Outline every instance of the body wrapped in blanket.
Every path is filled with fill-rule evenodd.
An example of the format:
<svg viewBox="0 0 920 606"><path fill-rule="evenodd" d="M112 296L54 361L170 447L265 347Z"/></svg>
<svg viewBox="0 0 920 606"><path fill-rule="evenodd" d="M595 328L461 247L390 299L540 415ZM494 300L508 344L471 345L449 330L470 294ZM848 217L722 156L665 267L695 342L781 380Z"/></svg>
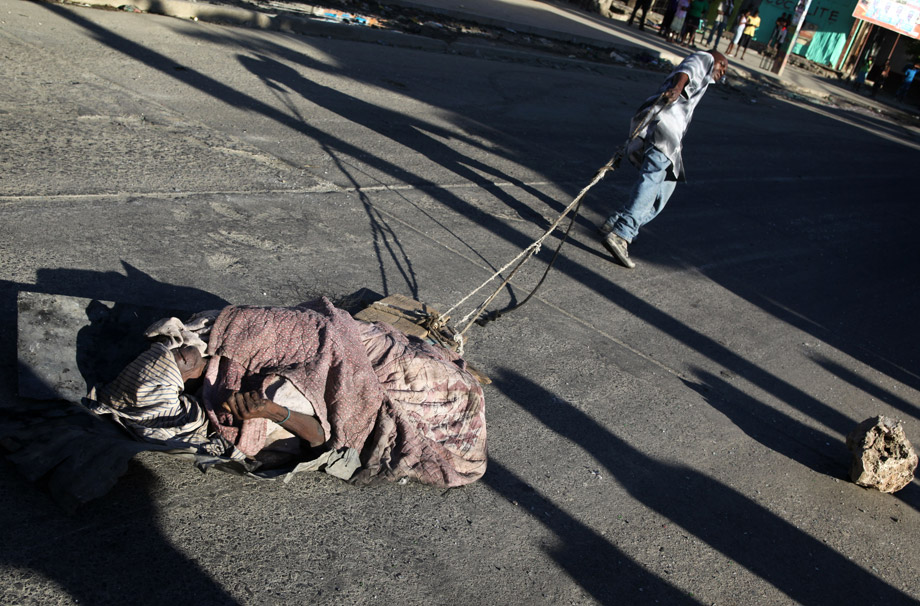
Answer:
<svg viewBox="0 0 920 606"><path fill-rule="evenodd" d="M302 420L313 422L315 429L292 431L312 443L316 435L326 453L354 449L361 466L351 478L355 482L408 479L444 487L464 485L482 477L486 467L486 426L483 394L480 384L466 369L465 362L454 353L406 335L384 324L359 322L324 299L292 307L229 307L222 310L211 328L207 343L208 360L201 397L211 436L208 444L219 442L233 444L232 455L257 458L293 442L299 450L300 439L287 432L292 422L269 414L240 414L242 394L249 394L276 410L294 411L297 428ZM103 389L99 401L107 411L118 415L120 403Z"/></svg>

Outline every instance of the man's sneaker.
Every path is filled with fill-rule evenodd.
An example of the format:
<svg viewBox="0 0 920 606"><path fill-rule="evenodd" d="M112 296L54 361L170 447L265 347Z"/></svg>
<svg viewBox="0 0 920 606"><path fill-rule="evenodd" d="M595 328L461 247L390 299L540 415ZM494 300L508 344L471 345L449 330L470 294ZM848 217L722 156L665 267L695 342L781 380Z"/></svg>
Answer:
<svg viewBox="0 0 920 606"><path fill-rule="evenodd" d="M603 243L608 250L614 255L618 261L626 267L631 269L635 267L635 263L629 259L627 248L628 243L622 237L612 232L606 235L603 239Z"/></svg>
<svg viewBox="0 0 920 606"><path fill-rule="evenodd" d="M613 230L613 225L605 221L605 222L598 226L598 232L602 235L600 236L605 236L609 234Z"/></svg>

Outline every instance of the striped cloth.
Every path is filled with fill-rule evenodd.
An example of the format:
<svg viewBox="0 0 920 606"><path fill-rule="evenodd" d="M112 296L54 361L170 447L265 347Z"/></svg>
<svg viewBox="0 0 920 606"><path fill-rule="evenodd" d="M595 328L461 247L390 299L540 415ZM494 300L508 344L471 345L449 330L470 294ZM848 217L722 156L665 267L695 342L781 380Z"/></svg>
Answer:
<svg viewBox="0 0 920 606"><path fill-rule="evenodd" d="M203 409L194 397L184 394L184 383L172 352L163 343L155 343L124 369L114 381L89 395L90 407L98 414L110 414L141 440L161 443L179 448L199 448L210 444L207 436L208 420Z"/></svg>

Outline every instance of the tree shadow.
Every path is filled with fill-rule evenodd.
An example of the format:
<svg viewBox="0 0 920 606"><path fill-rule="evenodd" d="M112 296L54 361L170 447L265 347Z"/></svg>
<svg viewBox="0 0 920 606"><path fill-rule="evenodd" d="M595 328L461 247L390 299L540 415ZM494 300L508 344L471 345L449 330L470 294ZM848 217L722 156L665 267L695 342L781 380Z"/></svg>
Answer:
<svg viewBox="0 0 920 606"><path fill-rule="evenodd" d="M697 393L711 406L723 414L748 436L767 447L819 473L840 479L846 479L849 466L848 452L839 439L821 431L807 426L802 423L748 395L716 376L701 369L690 369L700 383L682 379L686 386Z"/></svg>
<svg viewBox="0 0 920 606"><path fill-rule="evenodd" d="M456 134L372 104L308 80L291 67L263 55L255 58L240 56L238 61L276 91L282 86L327 109L418 152L467 181L477 185L523 217L540 226L549 226L544 217L500 187L496 180L502 180L536 197L558 212L566 206L517 179L479 161L461 154L440 140L457 139ZM430 190L441 204L477 222L482 227L521 250L530 245L535 237L511 226L505 221L482 211L430 179L412 173L387 159L371 156L361 149L312 126L295 113L291 115L192 69L175 70L176 63L167 57L105 29L67 9L53 5L42 6L92 33L98 41L231 106L248 109L315 140L328 150L354 158L361 158L373 168L405 183ZM315 69L329 69L297 53L269 44L274 53L293 62ZM598 249L570 238L571 245L602 255ZM467 136L462 142L481 148L483 144ZM584 229L593 231L593 227L582 217L579 222ZM483 177L490 174L494 180Z"/></svg>
<svg viewBox="0 0 920 606"><path fill-rule="evenodd" d="M445 142L459 144L509 160L530 160L532 165L545 146L533 144L490 120L497 114L493 106L453 108L458 130L447 130L401 112L396 112L315 82L280 61L286 61L304 68L341 76L345 66L333 67L290 48L261 38L221 36L212 32L195 31L192 35L197 39L250 51L254 56L237 55L237 59L282 101L295 118L301 132L319 142L330 154L338 152L336 162L345 166L345 157L359 159L371 168L418 189L431 192L445 205L462 209L464 216L479 220L489 215L474 207L458 205L452 192L427 177L414 174L313 127L285 97L291 90L308 101L379 134L424 156L434 163L487 191L524 219L542 227L550 224L543 215L504 191L499 182L532 196L552 211L561 211L567 204L550 197L535 187L505 172L459 152ZM561 158L556 154L538 169L545 173L575 165L588 181L593 174L584 168L588 160L570 152ZM406 94L406 86L390 78L354 77L358 81ZM412 97L426 103L447 108L436 99L438 92L418 91ZM370 172L351 166L352 171L374 179ZM594 225L580 217L580 226L593 229ZM516 96L508 101L509 106L517 105L520 101ZM572 187L584 185L584 181L572 181ZM183 79L182 73L169 75ZM379 180L380 186L387 187L388 183ZM355 185L355 180L346 174Z"/></svg>
<svg viewBox="0 0 920 606"><path fill-rule="evenodd" d="M813 354L809 356L820 366L833 375L878 400L916 418L920 418L920 407L912 403L869 380L856 374L853 370L846 368L840 364L823 356Z"/></svg>
<svg viewBox="0 0 920 606"><path fill-rule="evenodd" d="M164 283L124 262L125 274L61 268L38 270L35 285L0 281L0 353L6 369L0 400L0 446L7 454L7 462L0 463L0 515L5 521L0 530L0 565L25 580L38 575L58 585L77 602L91 604L160 604L164 600L174 603L234 604L238 603L191 559L172 547L157 528L160 514L154 504L156 481L143 465L130 461L139 452L159 449L154 445L134 441L112 423L92 415L71 402L56 400L29 400L15 397L17 293L21 290L89 299L87 323L75 348L86 348L76 356L89 381L103 378L129 361L105 352L106 339L123 337L117 326L147 326L149 318L134 313L152 301L182 309L208 309L227 305L223 299L198 289ZM31 375L28 366L19 370L39 393L42 378ZM127 355L142 343L140 338L135 344L115 343L115 349ZM110 309L98 299L137 302ZM44 388L53 395L58 386L48 385Z"/></svg>
<svg viewBox="0 0 920 606"><path fill-rule="evenodd" d="M850 463L852 456L840 439L806 425L742 392L724 380L700 369L691 369L701 383L682 379L685 385L697 393L711 406L722 413L746 434L766 447L785 456L818 473L849 482ZM920 512L920 487L916 478L912 483L892 496ZM853 423L851 429L855 428L858 423Z"/></svg>
<svg viewBox="0 0 920 606"><path fill-rule="evenodd" d="M584 589L602 604L628 603L699 604L692 596L639 564L596 531L567 512L496 460L490 459L487 473L482 480L487 486L525 511L558 537L562 545L550 551L551 557Z"/></svg>
<svg viewBox="0 0 920 606"><path fill-rule="evenodd" d="M0 591L0 602L6 592L13 592L19 584L35 587L57 586L76 603L119 606L125 604L158 605L163 603L232 605L239 603L229 594L194 561L171 545L159 530L158 521L162 514L154 504L157 482L144 466L134 463L122 482L105 498L67 514L51 502L24 479L17 475L8 463L0 461L0 513L4 520L0 533L0 565L4 570L5 585Z"/></svg>
<svg viewBox="0 0 920 606"><path fill-rule="evenodd" d="M400 292L398 288L391 291L389 284L389 274L386 270L384 258L388 256L397 269L413 298L419 299L419 284L411 256L401 242L397 232L390 224L388 219L371 201L365 191L360 188L357 181L352 176L345 162L329 149L329 154L338 166L341 172L351 180L367 215L371 231L371 236L381 278L384 295Z"/></svg>
<svg viewBox="0 0 920 606"><path fill-rule="evenodd" d="M920 303L920 292L909 277L920 250L914 234L911 206L894 199L884 208L877 206L867 214L865 199L830 193L804 211L799 200L787 198L785 190L802 185L777 183L749 195L750 209L727 216L716 240L707 231L712 205L719 202L704 197L661 219L646 233L655 237L656 248L648 253L650 260L668 265L676 259L778 319L834 347L882 373L916 389L920 386L920 376L910 370L916 366L917 354L913 336L920 330L920 318L904 311ZM885 235L874 239L871 250L853 246L854 239L868 233ZM827 189L819 182L810 186L816 190ZM885 183L879 183L879 196L884 191Z"/></svg>
<svg viewBox="0 0 920 606"><path fill-rule="evenodd" d="M306 79L291 67L265 56L255 58L240 56L239 61L277 93L283 86L324 107L424 155L436 163L452 171L464 180L476 184L519 214L539 225L549 225L544 217L497 185L499 180L504 180L535 196L558 211L565 207L536 189L482 162L459 153L438 139L457 139L456 134L350 96ZM414 174L391 161L368 154L362 149L330 135L311 125L295 112L291 115L195 70L184 67L180 70L172 59L116 34L63 7L48 4L43 7L91 33L99 42L197 90L234 107L248 109L315 140L331 152L355 158L364 158L370 166L415 187L427 188L447 206L465 211L508 239L516 240L521 247L528 245L533 238L506 226L505 222L474 208L454 193L428 178ZM388 240L387 245L396 256L400 270L407 278L409 289L418 287L404 256L398 255ZM303 65L318 69L326 67L286 49L285 55ZM463 142L480 148L480 143L468 137Z"/></svg>
<svg viewBox="0 0 920 606"><path fill-rule="evenodd" d="M455 141L481 148L481 143L405 114L393 111L339 91L309 79L293 68L269 56L263 54L253 57L238 54L237 60L254 75L273 88L283 87L299 95L304 99L424 156L429 160L453 173L463 181L474 184L505 204L520 215L544 226L549 226L544 217L497 185L498 181L505 181L536 197L557 211L562 211L564 205L501 170L459 152L444 141ZM456 196L425 176L415 174L382 158L367 158L368 154L326 134L298 117L298 129L333 149L355 158L360 157L379 170L410 185L429 188L438 191L440 195ZM326 68L302 55L286 51L286 58L311 69Z"/></svg>
<svg viewBox="0 0 920 606"><path fill-rule="evenodd" d="M269 54L312 69L331 70L328 66L320 65L300 54L272 44L259 41L251 43L252 50L261 54L256 58L239 57L252 73L275 86L281 86L300 94L306 99L420 153L464 179L480 185L481 180L467 169L467 158L439 141L451 134L310 81L295 70L271 58ZM917 380L876 356L870 355L838 335L828 334L801 320L808 312L816 317L831 316L841 310L849 314L862 314L862 325L867 322L855 299L850 306L827 306L820 294L843 302L837 291L847 283L841 280L816 282L823 290L813 298L815 304L802 298L803 291L781 290L782 284L775 285L774 291L762 289L763 281L757 280L751 294L752 283L740 282L728 272L704 271L709 276L784 321L826 340L850 354L909 384L917 384ZM381 158L368 158L367 162L375 169L404 181L433 189L439 202L463 216L476 220L485 230L521 249L531 243L533 237L481 211L449 191L439 190L436 184L415 178ZM611 290L619 290L608 277L572 261L556 263L556 269L615 302L620 302L621 296L610 297ZM799 110L798 119L814 121L813 112L820 109L829 113L828 121L843 116L873 128L887 128L894 134L903 136L904 130L877 118L842 109L824 108L812 104ZM579 237L569 238L569 246L606 259L605 254L595 241L593 225L581 218L575 234L592 234L590 243ZM671 211L655 228L665 231L665 241L681 241L670 237L671 226L682 234L687 234L680 211ZM802 215L799 200L786 201L781 192L776 194L781 201L775 213L791 217ZM882 313L874 321L879 343L891 343L888 327L881 326L883 319L891 315ZM338 141L328 147L350 156L365 159L367 155ZM663 249L651 252L653 261L668 266L675 265L674 259ZM655 309L646 313L643 305L631 305L641 318L659 327ZM329 136L303 123L299 130L321 141L329 140ZM733 239L740 243L750 243L753 233L734 227ZM903 347L887 347L884 357L896 360L908 350ZM718 347L721 364L738 358L726 349ZM703 264L717 254L710 250L701 250L697 252ZM519 206L492 190L488 190L524 216ZM896 264L887 264L883 281L896 272ZM431 103L437 102L429 95L419 92L414 97ZM731 370L741 372L752 365L745 362ZM704 228L700 233L709 236L706 246L711 246L712 233ZM878 295L890 302L878 301L884 307L897 298ZM562 205L546 200L552 210L560 210ZM690 346L702 345L704 351L711 350L706 343L697 341ZM884 244L886 248L897 247L896 239ZM777 258L768 250L763 252L764 258ZM831 166L816 165L814 170L820 172ZM722 239L727 233L720 228L718 238ZM696 204L705 204L710 200L698 200ZM464 144L478 145L474 139ZM787 212L786 204L796 207ZM884 223L877 228L884 232Z"/></svg>
<svg viewBox="0 0 920 606"><path fill-rule="evenodd" d="M670 520L726 557L742 566L803 606L834 606L853 603L917 603L913 599L737 491L687 466L665 463L641 452L582 412L518 373L504 368L492 374L493 385L512 401L560 436L578 445L594 458L640 503Z"/></svg>
<svg viewBox="0 0 920 606"><path fill-rule="evenodd" d="M125 274L65 269L39 269L36 284L26 285L0 280L0 335L16 335L16 320L21 312L25 321L52 327L49 333L20 334L21 339L4 338L1 354L9 369L18 369L18 377L11 372L4 377L3 390L9 397L0 407L0 436L4 436L6 449L14 451L10 457L29 480L43 481L62 506L74 507L105 494L124 472L131 457L144 450L159 450L155 445L134 441L114 424L96 417L77 404L92 386L112 380L120 370L149 345L141 334L155 320L185 311L186 316L196 311L226 307L227 302L203 290L162 283L124 262ZM73 304L86 304L85 318L75 315L79 311L55 307L55 297L44 298L52 304L43 308L35 297L29 297L32 305L17 309L17 297L20 289L50 295L66 295ZM29 344L22 340L46 334L47 341ZM161 307L123 301L159 302ZM12 396L18 391L33 399L27 400ZM118 301L111 308L101 300ZM32 357L31 347L36 346L37 357ZM80 380L68 375L81 374ZM17 340L23 349L17 352Z"/></svg>

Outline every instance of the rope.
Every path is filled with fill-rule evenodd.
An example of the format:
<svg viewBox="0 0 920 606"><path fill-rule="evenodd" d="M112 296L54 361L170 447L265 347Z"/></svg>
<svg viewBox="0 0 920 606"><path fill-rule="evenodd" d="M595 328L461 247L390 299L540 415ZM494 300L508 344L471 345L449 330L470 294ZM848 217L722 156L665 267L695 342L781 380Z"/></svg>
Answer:
<svg viewBox="0 0 920 606"><path fill-rule="evenodd" d="M584 187L547 230L540 237L504 266L496 271L480 285L442 314L431 313L424 324L439 342L445 338L441 331L449 331L452 341L459 346L458 354L462 352L466 331L479 319L481 326L521 307L531 299L547 277L576 220L583 196L609 172L617 169L631 141L637 137L645 129L667 104L662 102L665 98L662 93L646 110L644 115L625 142L608 162L598 170L590 183ZM522 302L510 308L495 312L481 319L479 317L488 305L509 282L524 263L540 251L544 240L551 235L570 212L573 212L569 224L543 275L535 287ZM486 298L477 308L462 318L458 323L464 327L458 332L451 331L447 325L451 313L512 266L515 267L491 295Z"/></svg>
<svg viewBox="0 0 920 606"><path fill-rule="evenodd" d="M621 149L602 168L598 170L593 179L566 208L544 234L510 262L496 272L478 287L448 311L448 314L505 271L516 262L518 263L511 272L491 295L477 308L462 318L458 324L465 325L458 333L463 336L478 316L508 283L523 264L536 253L544 241L558 226L569 212L579 207L585 194L611 170L615 170L618 166L622 156ZM574 214L568 229L574 221ZM532 291L528 298L533 295Z"/></svg>

